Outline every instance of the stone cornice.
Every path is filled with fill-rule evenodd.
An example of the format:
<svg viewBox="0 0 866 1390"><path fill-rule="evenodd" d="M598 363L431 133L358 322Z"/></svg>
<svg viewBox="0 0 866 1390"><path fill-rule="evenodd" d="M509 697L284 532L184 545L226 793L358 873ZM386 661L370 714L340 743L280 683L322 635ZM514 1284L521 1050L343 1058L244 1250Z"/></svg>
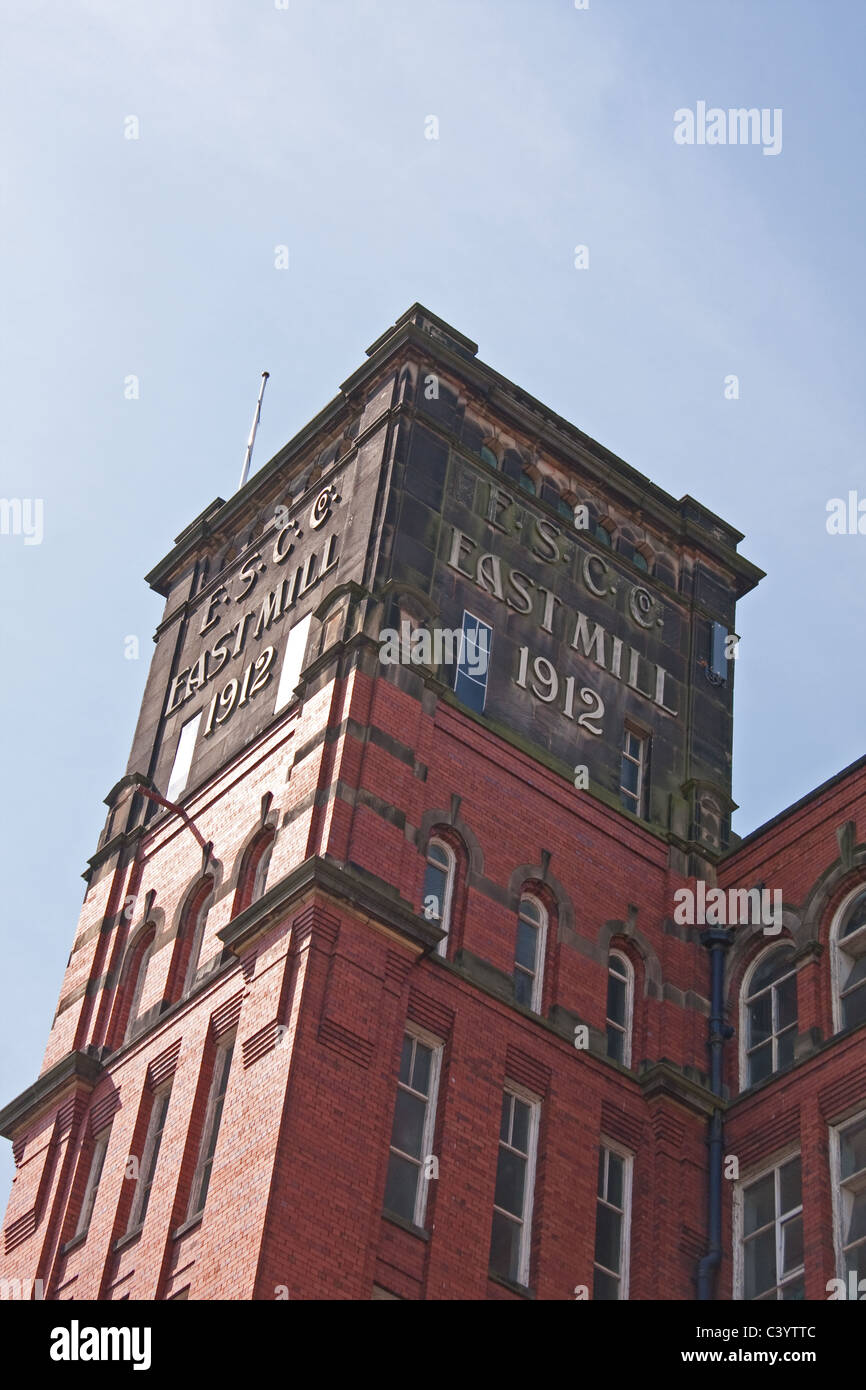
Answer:
<svg viewBox="0 0 866 1390"><path fill-rule="evenodd" d="M661 1059L640 1073L638 1079L645 1100L660 1098L672 1100L699 1115L710 1116L716 1108L724 1108L725 1102L719 1097L713 1095L708 1088L692 1078L666 1059Z"/></svg>
<svg viewBox="0 0 866 1390"><path fill-rule="evenodd" d="M105 1071L100 1061L90 1054L73 1050L41 1076L30 1086L0 1111L0 1135L11 1140L26 1121L32 1118L35 1113L57 1097L64 1090L76 1084L89 1093Z"/></svg>
<svg viewBox="0 0 866 1390"><path fill-rule="evenodd" d="M353 910L374 919L377 923L417 949L419 955L428 953L434 949L444 934L383 881L354 865L345 865L320 857L311 857L298 866L253 904L242 912L216 934L235 955L245 954L253 941L286 915L294 904L312 890L318 890L335 901L348 903Z"/></svg>

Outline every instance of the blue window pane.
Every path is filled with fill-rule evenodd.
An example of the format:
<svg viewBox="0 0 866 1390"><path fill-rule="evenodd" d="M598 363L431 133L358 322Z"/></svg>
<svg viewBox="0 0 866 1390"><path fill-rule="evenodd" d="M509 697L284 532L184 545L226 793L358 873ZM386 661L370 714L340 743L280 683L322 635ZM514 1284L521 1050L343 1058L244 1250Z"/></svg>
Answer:
<svg viewBox="0 0 866 1390"><path fill-rule="evenodd" d="M727 660L725 652L725 646L728 635L727 629L721 624L717 622L711 622L710 649L710 668L711 674L723 682L727 680Z"/></svg>

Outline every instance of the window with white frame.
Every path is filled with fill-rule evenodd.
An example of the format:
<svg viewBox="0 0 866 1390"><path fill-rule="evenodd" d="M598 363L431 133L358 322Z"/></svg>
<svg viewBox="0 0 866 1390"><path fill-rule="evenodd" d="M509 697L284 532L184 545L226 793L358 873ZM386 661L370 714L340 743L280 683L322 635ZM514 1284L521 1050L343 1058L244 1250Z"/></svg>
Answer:
<svg viewBox="0 0 866 1390"><path fill-rule="evenodd" d="M171 1092L171 1082L153 1095L144 1146L127 1230L131 1232L142 1226L145 1219L158 1160Z"/></svg>
<svg viewBox="0 0 866 1390"><path fill-rule="evenodd" d="M451 904L455 871L455 858L452 849L442 840L432 839L428 845L423 890L423 909L426 919L434 922L448 934L450 930ZM442 957L446 954L448 939L446 934L435 949Z"/></svg>
<svg viewBox="0 0 866 1390"><path fill-rule="evenodd" d="M485 706L493 628L468 612L464 610L460 646L455 674L454 688L457 699L474 711L482 713Z"/></svg>
<svg viewBox="0 0 866 1390"><path fill-rule="evenodd" d="M539 1100L520 1088L508 1086L503 1093L490 1254L490 1270L501 1277L525 1286L529 1283L531 1228L540 1104Z"/></svg>
<svg viewBox="0 0 866 1390"><path fill-rule="evenodd" d="M423 1227L430 1180L435 1170L431 1164L436 1112L436 1102L442 1051L442 1042L419 1030L406 1030L403 1040L385 1190L385 1209L419 1227Z"/></svg>
<svg viewBox="0 0 866 1390"><path fill-rule="evenodd" d="M623 1301L628 1298L631 1186L633 1155L603 1140L599 1150L593 1290L593 1299L600 1301Z"/></svg>
<svg viewBox="0 0 866 1390"><path fill-rule="evenodd" d="M834 1170L834 1211L836 1232L837 1272L845 1281L853 1271L858 1284L861 1279L866 1279L866 1112L831 1130L831 1151Z"/></svg>
<svg viewBox="0 0 866 1390"><path fill-rule="evenodd" d="M185 929L190 935L189 957L187 962L184 985L184 992L189 991L195 982L199 967L208 914L213 902L213 885L211 881L209 893L202 897L197 890L189 904L189 916Z"/></svg>
<svg viewBox="0 0 866 1390"><path fill-rule="evenodd" d="M627 957L620 952L611 951L608 962L608 984L606 1013L607 1055L626 1066L631 1066L631 1037L633 1002L633 968Z"/></svg>
<svg viewBox="0 0 866 1390"><path fill-rule="evenodd" d="M75 1237L85 1237L89 1228L103 1169L110 1136L110 1126L94 1136L94 1144L80 1212L75 1232Z"/></svg>
<svg viewBox="0 0 866 1390"><path fill-rule="evenodd" d="M645 815L649 740L626 725L624 733L624 740L621 763L620 789L621 805L638 816Z"/></svg>
<svg viewBox="0 0 866 1390"><path fill-rule="evenodd" d="M215 1054L212 1077L197 1163L193 1179L188 1214L189 1221L204 1211L211 1178L213 1164L223 1111L234 1047L234 1038L220 1041Z"/></svg>
<svg viewBox="0 0 866 1390"><path fill-rule="evenodd" d="M138 959L127 1021L125 1040L129 1040L133 1033L138 1020L148 971L154 948L155 940L155 932L154 928L149 928L150 938L143 947L138 954Z"/></svg>
<svg viewBox="0 0 866 1390"><path fill-rule="evenodd" d="M547 925L547 914L542 904L532 895L523 895L520 899L515 953L514 988L516 1002L538 1013L541 1008L543 980L543 970Z"/></svg>
<svg viewBox="0 0 866 1390"><path fill-rule="evenodd" d="M797 1153L758 1177L744 1182L738 1189L735 1210L735 1227L739 1247L737 1264L737 1297L748 1300L801 1300L805 1298L801 1158Z"/></svg>
<svg viewBox="0 0 866 1390"><path fill-rule="evenodd" d="M860 886L842 905L833 928L832 968L834 984L834 1025L836 1030L853 1027L866 1021L866 891Z"/></svg>
<svg viewBox="0 0 866 1390"><path fill-rule="evenodd" d="M792 1063L798 1026L797 975L793 949L782 947L762 954L745 977L742 990L742 1013L740 1035L743 1041L741 1074L743 1087L751 1086Z"/></svg>

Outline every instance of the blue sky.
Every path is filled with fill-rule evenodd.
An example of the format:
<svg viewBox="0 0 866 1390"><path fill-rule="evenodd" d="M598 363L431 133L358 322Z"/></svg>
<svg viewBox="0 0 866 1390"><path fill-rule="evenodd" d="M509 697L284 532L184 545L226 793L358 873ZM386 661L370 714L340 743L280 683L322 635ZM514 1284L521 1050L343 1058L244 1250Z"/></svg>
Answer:
<svg viewBox="0 0 866 1390"><path fill-rule="evenodd" d="M692 494L747 534L741 550L769 575L740 606L734 758L735 829L744 834L864 752L864 536L828 536L826 503L855 489L864 500L864 104L860 93L866 10L857 0L594 0L580 12L570 0L288 0L123 4L115 0L32 1L7 12L0 104L6 137L2 158L2 497L43 500L43 542L0 534L3 777L4 1003L0 1052L0 1104L37 1076L84 890L80 876L104 821L103 797L124 772L161 602L140 579L194 515L235 488L262 368L271 371L254 465L259 466L330 399L379 334L416 299L479 342L481 357L674 494ZM783 150L675 145L674 111L697 105L782 109ZM4 1143L0 1179L4 1202L13 1165ZM589 270L574 269L575 245L589 246ZM141 659L124 659L127 636L139 636ZM723 395L728 374L740 377L739 400ZM124 380L139 377L139 400L124 399ZM274 268L278 245L289 247L289 270ZM138 117L139 139L123 138L127 116ZM439 140L425 139L427 116L438 116Z"/></svg>

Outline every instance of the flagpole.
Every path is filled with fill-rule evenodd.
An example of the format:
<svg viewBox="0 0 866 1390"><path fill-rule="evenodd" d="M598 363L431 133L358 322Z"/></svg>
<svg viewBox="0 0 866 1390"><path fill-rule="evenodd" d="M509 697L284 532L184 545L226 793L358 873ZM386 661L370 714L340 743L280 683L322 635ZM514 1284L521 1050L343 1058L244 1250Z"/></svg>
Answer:
<svg viewBox="0 0 866 1390"><path fill-rule="evenodd" d="M239 483L239 490L244 486L248 478L253 448L261 413L261 408L266 382L269 376L268 371L263 371L261 384L251 429L248 441Z"/></svg>

